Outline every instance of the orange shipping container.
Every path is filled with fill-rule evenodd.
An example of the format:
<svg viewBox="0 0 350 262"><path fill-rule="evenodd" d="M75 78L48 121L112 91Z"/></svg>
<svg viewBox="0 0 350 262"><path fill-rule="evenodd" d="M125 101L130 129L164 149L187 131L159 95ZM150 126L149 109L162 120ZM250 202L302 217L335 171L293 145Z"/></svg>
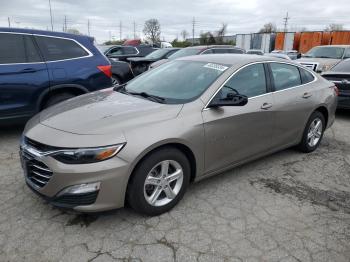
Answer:
<svg viewBox="0 0 350 262"><path fill-rule="evenodd" d="M335 31L337 32L332 32L332 37L331 44L334 45L343 45L350 44L350 31Z"/></svg>
<svg viewBox="0 0 350 262"><path fill-rule="evenodd" d="M275 43L275 50L283 50L284 48L285 33L281 32L279 32L276 34Z"/></svg>
<svg viewBox="0 0 350 262"><path fill-rule="evenodd" d="M296 34L295 32L293 46L293 50L299 50L299 49L301 34L302 33L298 32Z"/></svg>
<svg viewBox="0 0 350 262"><path fill-rule="evenodd" d="M305 53L311 49L312 47L321 45L322 41L322 32L303 32L301 35L300 39L300 43L299 50L301 53Z"/></svg>
<svg viewBox="0 0 350 262"><path fill-rule="evenodd" d="M330 32L323 32L322 37L321 45L330 45L331 43L331 39L332 33Z"/></svg>

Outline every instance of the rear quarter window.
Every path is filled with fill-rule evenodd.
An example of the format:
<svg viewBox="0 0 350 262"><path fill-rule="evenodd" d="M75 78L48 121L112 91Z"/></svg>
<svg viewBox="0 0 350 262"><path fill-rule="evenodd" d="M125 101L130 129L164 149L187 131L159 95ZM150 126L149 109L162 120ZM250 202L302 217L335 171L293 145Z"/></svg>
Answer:
<svg viewBox="0 0 350 262"><path fill-rule="evenodd" d="M69 59L77 58L87 56L89 55L82 47L73 40L57 38L53 37L35 36L35 38L42 53L46 61L53 61Z"/></svg>
<svg viewBox="0 0 350 262"><path fill-rule="evenodd" d="M313 75L309 72L308 71L301 68L299 68L302 84L306 84L311 82L315 79Z"/></svg>

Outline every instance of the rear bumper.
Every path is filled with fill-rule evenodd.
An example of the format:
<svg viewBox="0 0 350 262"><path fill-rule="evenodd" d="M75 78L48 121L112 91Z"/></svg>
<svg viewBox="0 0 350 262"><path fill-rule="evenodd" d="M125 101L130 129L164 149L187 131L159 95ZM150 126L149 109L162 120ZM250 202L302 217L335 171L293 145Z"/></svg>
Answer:
<svg viewBox="0 0 350 262"><path fill-rule="evenodd" d="M337 108L342 109L350 109L350 93L345 93L345 94L341 92L340 93L338 97L338 104Z"/></svg>

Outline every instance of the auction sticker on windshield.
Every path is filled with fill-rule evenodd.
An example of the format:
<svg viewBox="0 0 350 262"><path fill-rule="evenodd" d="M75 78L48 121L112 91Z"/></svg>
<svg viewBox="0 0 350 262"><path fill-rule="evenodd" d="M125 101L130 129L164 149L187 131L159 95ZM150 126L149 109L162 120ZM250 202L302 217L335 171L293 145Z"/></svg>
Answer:
<svg viewBox="0 0 350 262"><path fill-rule="evenodd" d="M229 67L218 64L210 63L206 63L208 64L204 65L204 67L214 69L220 71L224 71Z"/></svg>

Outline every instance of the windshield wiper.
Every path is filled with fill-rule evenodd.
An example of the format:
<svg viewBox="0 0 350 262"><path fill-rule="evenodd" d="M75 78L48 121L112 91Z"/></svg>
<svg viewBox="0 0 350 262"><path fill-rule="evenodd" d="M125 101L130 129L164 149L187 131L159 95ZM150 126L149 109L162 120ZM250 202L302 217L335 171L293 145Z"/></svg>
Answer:
<svg viewBox="0 0 350 262"><path fill-rule="evenodd" d="M132 95L136 95L146 98L150 98L156 101L156 102L163 103L164 103L165 99L165 98L159 96L148 94L150 93L144 92L136 92L128 91L125 89L126 92Z"/></svg>

